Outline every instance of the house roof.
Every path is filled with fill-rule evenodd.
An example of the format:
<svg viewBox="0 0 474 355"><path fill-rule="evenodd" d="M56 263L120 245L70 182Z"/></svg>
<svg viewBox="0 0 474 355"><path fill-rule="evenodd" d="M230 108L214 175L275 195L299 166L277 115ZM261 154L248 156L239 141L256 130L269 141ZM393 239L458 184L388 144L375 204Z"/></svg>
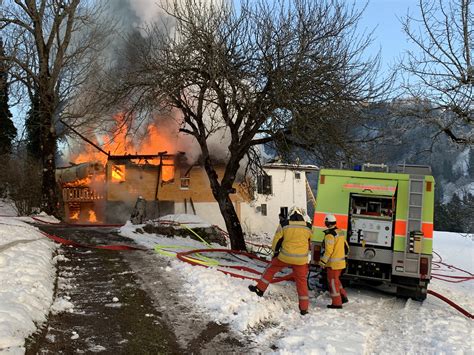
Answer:
<svg viewBox="0 0 474 355"><path fill-rule="evenodd" d="M281 163L273 162L275 163L268 163L262 166L265 168L294 170L303 171L319 171L320 169L318 166L314 165L295 164L291 164Z"/></svg>

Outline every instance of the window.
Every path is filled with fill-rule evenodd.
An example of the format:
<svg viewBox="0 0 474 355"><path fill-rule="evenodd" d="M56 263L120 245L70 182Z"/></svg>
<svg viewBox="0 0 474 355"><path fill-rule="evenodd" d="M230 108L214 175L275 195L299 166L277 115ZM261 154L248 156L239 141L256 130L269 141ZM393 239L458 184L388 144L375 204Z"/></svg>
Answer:
<svg viewBox="0 0 474 355"><path fill-rule="evenodd" d="M272 194L272 177L269 175L262 175L257 177L257 191L259 194L263 194L268 195Z"/></svg>
<svg viewBox="0 0 474 355"><path fill-rule="evenodd" d="M295 172L295 178L296 180L300 180L301 178L301 173L299 172Z"/></svg>
<svg viewBox="0 0 474 355"><path fill-rule="evenodd" d="M262 216L267 216L267 204L261 204L260 213L261 211Z"/></svg>
<svg viewBox="0 0 474 355"><path fill-rule="evenodd" d="M180 172L180 189L183 190L188 190L190 187L190 174L192 167L192 166L187 169L188 170L183 170L183 168Z"/></svg>
<svg viewBox="0 0 474 355"><path fill-rule="evenodd" d="M286 219L288 218L288 207L280 207L280 214L281 218Z"/></svg>
<svg viewBox="0 0 474 355"><path fill-rule="evenodd" d="M186 190L189 189L190 185L190 178L188 177L181 177L180 181L181 181L180 189Z"/></svg>
<svg viewBox="0 0 474 355"><path fill-rule="evenodd" d="M126 171L125 165L112 165L111 170L111 181L114 183L118 183L125 182L125 169Z"/></svg>

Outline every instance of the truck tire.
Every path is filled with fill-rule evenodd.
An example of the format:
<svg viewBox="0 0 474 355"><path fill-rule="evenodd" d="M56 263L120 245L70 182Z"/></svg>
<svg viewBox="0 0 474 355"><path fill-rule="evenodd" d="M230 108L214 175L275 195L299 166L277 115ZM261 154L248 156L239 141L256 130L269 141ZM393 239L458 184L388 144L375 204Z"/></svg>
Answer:
<svg viewBox="0 0 474 355"><path fill-rule="evenodd" d="M397 297L406 298L410 298L416 301L422 302L426 299L427 295L427 287L423 286L409 287L398 286L396 291L396 295Z"/></svg>

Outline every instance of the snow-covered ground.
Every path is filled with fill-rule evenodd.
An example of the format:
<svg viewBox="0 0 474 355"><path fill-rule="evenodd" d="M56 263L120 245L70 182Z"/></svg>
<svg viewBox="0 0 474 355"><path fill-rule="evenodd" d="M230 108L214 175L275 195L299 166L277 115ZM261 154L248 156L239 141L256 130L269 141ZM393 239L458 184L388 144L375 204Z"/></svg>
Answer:
<svg viewBox="0 0 474 355"><path fill-rule="evenodd" d="M254 282L228 276L213 269L189 265L175 259L170 263L174 271L178 271L184 283L185 297L219 322L226 323L255 342L257 349L264 353L294 354L385 353L395 354L408 353L471 353L474 346L474 330L472 321L430 294L424 303L401 299L372 290L348 288L349 302L343 310L330 310L325 307L331 302L327 294L311 297L310 314L306 316L299 315L296 291L293 283L289 282L271 285L262 299L249 292L247 286ZM443 257L443 261L474 273L474 245L473 236L463 236L455 233L435 232L434 248ZM472 313L474 309L473 290L473 281L456 284L433 280L429 288L448 297ZM152 247L156 244L203 247L198 242L188 239L175 239L132 233L135 227L129 224L122 228L122 234L147 247Z"/></svg>
<svg viewBox="0 0 474 355"><path fill-rule="evenodd" d="M24 345L25 339L36 330L38 325L45 321L53 300L53 289L55 277L55 261L54 252L57 246L41 234L38 229L25 223L18 218L0 217L0 353L17 354L24 354Z"/></svg>
<svg viewBox="0 0 474 355"><path fill-rule="evenodd" d="M417 302L400 300L392 296L365 289L348 289L350 301L343 310L329 310L324 306L331 301L326 294L311 297L310 315L301 316L298 311L296 291L293 283L289 282L271 285L264 298L260 298L248 291L247 287L252 281L233 278L210 268L189 265L174 258L169 265L183 282L183 296L219 322L226 323L255 343L256 352L285 354L380 353L458 353L472 353L474 336L473 323L461 314L441 301L431 296L422 304ZM43 322L52 305L55 270L54 244L42 236L36 228L24 223L25 218L9 217L0 217L0 353L20 354L24 352L24 340ZM436 232L434 247L446 262L474 272L474 246L473 236L462 236L457 234ZM454 285L433 279L430 288L450 298L472 313L474 309L473 292L473 281ZM172 245L185 249L193 247L199 248L203 245L191 239L169 238L146 234L134 233L136 226L128 224L121 229L122 234L151 249L157 244ZM157 253L156 258L168 258Z"/></svg>

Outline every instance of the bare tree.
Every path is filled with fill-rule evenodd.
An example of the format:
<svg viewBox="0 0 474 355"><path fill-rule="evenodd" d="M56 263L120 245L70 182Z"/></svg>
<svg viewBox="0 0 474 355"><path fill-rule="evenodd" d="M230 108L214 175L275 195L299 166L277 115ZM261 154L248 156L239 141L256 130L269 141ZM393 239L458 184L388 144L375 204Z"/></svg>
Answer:
<svg viewBox="0 0 474 355"><path fill-rule="evenodd" d="M194 136L200 146L202 162L209 178L211 189L226 223L233 249L245 249L241 225L229 195L234 192L233 185L244 160L256 162L259 158L253 147L274 141L281 151L291 146L298 146L336 160L333 154L346 148L345 134L357 116L361 106L375 97L379 88L374 80L378 59L361 59L370 39L368 35L356 36L356 26L361 13L341 1L317 1L295 0L243 2L238 9L226 3L204 3L194 0L184 0L165 10L171 18L172 30L164 31L165 25L160 24L150 27L141 39L134 38L133 64L116 76L122 78L114 90L120 91L133 108L147 106L153 108L159 103L165 108L177 110L183 115L181 131ZM220 148L227 153L224 175L218 176L209 141L215 136L227 138Z"/></svg>
<svg viewBox="0 0 474 355"><path fill-rule="evenodd" d="M91 54L99 50L103 33L91 24L98 9L93 2L74 0L37 1L31 0L12 0L4 2L0 19L0 25L3 32L7 34L4 59L12 65L13 82L32 102L36 100L36 114L38 118L40 150L42 169L42 207L47 213L58 215L58 201L55 174L59 119L65 115L64 109L84 79L90 67Z"/></svg>
<svg viewBox="0 0 474 355"><path fill-rule="evenodd" d="M435 125L438 129L438 134L443 133L456 143L469 145L474 143L474 68L473 60L474 48L474 17L472 0L419 0L418 5L420 14L419 19L408 14L403 23L403 29L410 41L416 45L417 50L408 51L406 60L401 65L407 75L406 88L408 94L423 104L418 107L418 113L425 121Z"/></svg>

